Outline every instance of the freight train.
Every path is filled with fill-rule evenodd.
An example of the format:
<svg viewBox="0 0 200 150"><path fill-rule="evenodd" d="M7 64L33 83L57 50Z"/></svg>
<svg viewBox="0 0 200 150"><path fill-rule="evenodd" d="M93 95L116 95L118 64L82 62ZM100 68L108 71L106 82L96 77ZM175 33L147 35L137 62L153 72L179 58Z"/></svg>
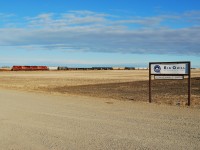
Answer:
<svg viewBox="0 0 200 150"><path fill-rule="evenodd" d="M63 67L58 66L60 67L56 67L40 66L14 66L10 68L6 67L8 68L0 68L0 71L8 70L15 71L46 71L51 70L49 71L64 70L134 70L138 68L133 67L99 67L83 68L79 68L65 67L61 66Z"/></svg>
<svg viewBox="0 0 200 150"><path fill-rule="evenodd" d="M50 69L46 66L13 66L11 70L14 71L43 71L48 70Z"/></svg>

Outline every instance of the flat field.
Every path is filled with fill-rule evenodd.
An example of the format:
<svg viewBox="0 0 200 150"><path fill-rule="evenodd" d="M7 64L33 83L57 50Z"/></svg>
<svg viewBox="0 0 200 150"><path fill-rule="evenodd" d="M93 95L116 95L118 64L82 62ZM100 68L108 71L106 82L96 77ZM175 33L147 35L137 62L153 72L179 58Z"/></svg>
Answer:
<svg viewBox="0 0 200 150"><path fill-rule="evenodd" d="M28 71L0 72L0 86L1 88L22 90L25 91L43 92L51 94L73 95L88 96L95 97L116 99L120 100L141 101L148 102L148 70L97 70L95 71ZM159 104L179 105L183 106L187 105L187 79L183 80L152 80L152 101ZM192 92L191 103L192 107L200 107L200 70L192 70Z"/></svg>

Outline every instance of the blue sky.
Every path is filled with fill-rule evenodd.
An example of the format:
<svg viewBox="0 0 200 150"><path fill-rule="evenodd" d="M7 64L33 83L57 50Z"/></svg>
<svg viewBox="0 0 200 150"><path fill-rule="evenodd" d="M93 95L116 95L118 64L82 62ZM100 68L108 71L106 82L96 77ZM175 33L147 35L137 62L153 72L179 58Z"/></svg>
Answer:
<svg viewBox="0 0 200 150"><path fill-rule="evenodd" d="M141 1L131 0L59 0L5 0L7 1L0 0L0 66L11 65L48 65L55 66L59 65L66 66L78 66L82 67L101 66L127 66L146 67L150 61L192 61L192 67L200 67L200 1L196 0L170 0L166 1L162 0L145 0Z"/></svg>

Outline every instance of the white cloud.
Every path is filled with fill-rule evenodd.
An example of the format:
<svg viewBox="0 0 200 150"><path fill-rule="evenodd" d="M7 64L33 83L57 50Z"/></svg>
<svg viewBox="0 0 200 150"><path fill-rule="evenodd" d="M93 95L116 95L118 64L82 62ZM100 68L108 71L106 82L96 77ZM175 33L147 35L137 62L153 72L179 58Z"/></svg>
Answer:
<svg viewBox="0 0 200 150"><path fill-rule="evenodd" d="M56 14L52 13L46 14L40 14L34 17L26 17L23 23L25 26L17 26L10 28L0 27L0 45L3 46L19 47L23 49L32 50L40 49L43 50L59 50L71 52L75 51L86 52L96 52L119 53L137 53L160 54L176 54L195 55L200 54L200 46L199 42L200 38L200 24L198 21L200 12L185 12L184 14L152 16L153 17L141 17L129 16L129 18L117 17L103 13L97 13L89 11L72 11L62 14ZM180 23L185 23L187 27L177 27L175 26ZM194 23L186 24L192 19L195 23Z"/></svg>

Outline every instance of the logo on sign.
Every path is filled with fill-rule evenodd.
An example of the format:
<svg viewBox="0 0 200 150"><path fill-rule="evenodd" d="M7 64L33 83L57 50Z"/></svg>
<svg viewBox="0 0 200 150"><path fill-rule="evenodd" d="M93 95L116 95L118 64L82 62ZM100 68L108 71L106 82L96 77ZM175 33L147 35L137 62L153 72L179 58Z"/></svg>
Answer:
<svg viewBox="0 0 200 150"><path fill-rule="evenodd" d="M154 67L154 71L157 73L160 73L161 67L159 65L155 65Z"/></svg>

